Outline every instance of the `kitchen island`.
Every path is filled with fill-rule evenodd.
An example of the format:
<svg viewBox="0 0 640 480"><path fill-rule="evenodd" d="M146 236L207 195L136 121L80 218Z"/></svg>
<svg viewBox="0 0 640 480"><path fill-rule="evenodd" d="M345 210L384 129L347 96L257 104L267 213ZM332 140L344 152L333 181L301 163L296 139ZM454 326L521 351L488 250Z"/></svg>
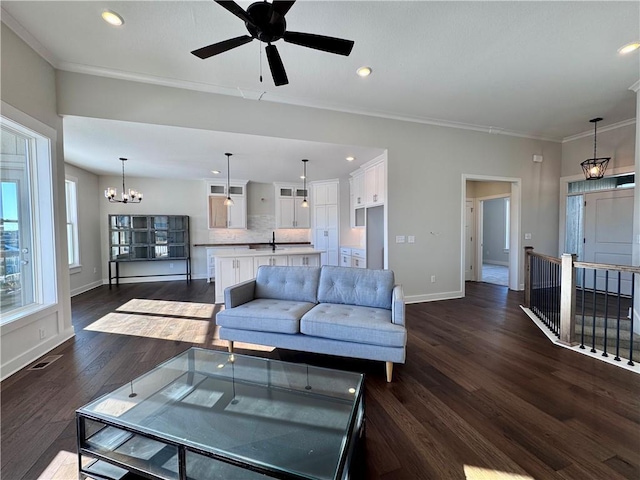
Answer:
<svg viewBox="0 0 640 480"><path fill-rule="evenodd" d="M264 249L246 249L242 250L234 249L226 251L218 251L213 256L215 264L215 303L224 303L224 291L226 287L255 278L258 267L262 265L303 266L319 266L321 251L310 247L294 248L284 248L278 247L274 250L270 248Z"/></svg>

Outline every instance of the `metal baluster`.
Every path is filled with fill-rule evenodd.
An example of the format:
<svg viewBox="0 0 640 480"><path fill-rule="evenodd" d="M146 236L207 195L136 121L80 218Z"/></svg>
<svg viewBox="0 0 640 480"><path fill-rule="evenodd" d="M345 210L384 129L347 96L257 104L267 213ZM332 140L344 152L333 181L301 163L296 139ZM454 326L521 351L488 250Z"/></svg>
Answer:
<svg viewBox="0 0 640 480"><path fill-rule="evenodd" d="M555 316L555 333L559 338L560 326L560 313L559 290L559 286L561 282L560 279L561 278L560 265L555 264L555 268L556 282L554 286L554 298L555 306L554 310Z"/></svg>
<svg viewBox="0 0 640 480"><path fill-rule="evenodd" d="M608 268L605 272L605 299L604 322L604 331L603 346L603 350L602 357L608 357L607 350L607 337L608 319L607 321L608 313L608 296L609 274Z"/></svg>
<svg viewBox="0 0 640 480"><path fill-rule="evenodd" d="M582 268L582 277L581 294L582 292L581 299L581 314L582 318L581 335L581 341L580 348L585 349L584 341L585 325L585 300L586 302L585 293L586 269L587 268Z"/></svg>
<svg viewBox="0 0 640 480"><path fill-rule="evenodd" d="M634 340L633 336L634 328L633 329L634 323L634 311L633 307L635 304L634 300L635 290L635 278L636 274L631 272L631 279L632 277L631 286L631 315L630 322L631 320L630 331L630 339L629 354L629 358L628 365L632 366L634 365L633 358L633 346Z"/></svg>
<svg viewBox="0 0 640 480"><path fill-rule="evenodd" d="M595 343L595 335L596 313L596 291L597 271L598 270L594 269L593 288L593 299L592 332L592 345L591 352L596 354Z"/></svg>
<svg viewBox="0 0 640 480"><path fill-rule="evenodd" d="M617 310L617 315L616 338L616 354L613 360L620 361L619 353L620 343L620 331L621 309L621 273L619 270L617 275L618 281L618 287Z"/></svg>

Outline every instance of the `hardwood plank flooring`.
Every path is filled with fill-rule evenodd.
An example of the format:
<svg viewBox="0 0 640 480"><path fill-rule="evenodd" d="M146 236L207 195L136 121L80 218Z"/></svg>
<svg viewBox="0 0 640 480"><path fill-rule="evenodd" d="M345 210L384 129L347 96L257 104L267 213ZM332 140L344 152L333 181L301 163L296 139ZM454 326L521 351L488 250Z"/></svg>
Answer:
<svg viewBox="0 0 640 480"><path fill-rule="evenodd" d="M464 299L407 305L408 342L406 364L394 367L394 382L386 383L383 363L281 350L237 348L242 353L366 373L366 479L556 479L640 479L640 376L551 344L520 309L522 292L510 292L504 287L480 283L468 283ZM223 350L226 344L217 338L214 317L220 306L213 306L214 286L203 281L130 284L110 289L102 286L71 299L76 336L50 353L64 356L42 371L21 371L1 383L1 479L76 479L75 409L135 378L161 362L194 345Z"/></svg>

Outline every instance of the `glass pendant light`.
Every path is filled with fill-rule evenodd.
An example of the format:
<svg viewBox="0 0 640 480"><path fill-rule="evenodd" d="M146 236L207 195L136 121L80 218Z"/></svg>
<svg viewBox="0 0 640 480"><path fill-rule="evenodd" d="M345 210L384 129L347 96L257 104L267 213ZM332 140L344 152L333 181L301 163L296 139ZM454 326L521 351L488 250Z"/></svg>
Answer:
<svg viewBox="0 0 640 480"><path fill-rule="evenodd" d="M232 153L224 153L227 157L227 198L224 200L223 205L228 206L234 206L234 202L232 198L230 196L230 168L229 170L230 162L230 156L232 156Z"/></svg>
<svg viewBox="0 0 640 480"><path fill-rule="evenodd" d="M604 119L600 118L595 118L589 121L594 124L594 152L593 157L582 162L581 166L585 175L586 180L595 180L603 178L608 164L611 157L604 157L598 158L596 149L597 145L596 139L597 133L597 123Z"/></svg>
<svg viewBox="0 0 640 480"><path fill-rule="evenodd" d="M302 160L303 164L303 186L304 198L301 207L305 208L309 208L309 204L307 200L307 189L306 185L307 175L306 167L308 160L309 159L304 159Z"/></svg>

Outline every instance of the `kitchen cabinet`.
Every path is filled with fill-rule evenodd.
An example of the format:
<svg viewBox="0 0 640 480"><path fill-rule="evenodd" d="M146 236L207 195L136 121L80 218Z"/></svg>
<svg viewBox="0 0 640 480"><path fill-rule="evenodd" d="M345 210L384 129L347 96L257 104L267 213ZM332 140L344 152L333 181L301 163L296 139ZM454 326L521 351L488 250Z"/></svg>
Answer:
<svg viewBox="0 0 640 480"><path fill-rule="evenodd" d="M352 183L354 204L354 208L359 208L365 206L365 171L360 170L352 174Z"/></svg>
<svg viewBox="0 0 640 480"><path fill-rule="evenodd" d="M254 268L256 272L259 267L263 265L274 266L288 266L288 256L273 255L271 256L262 256L254 257Z"/></svg>
<svg viewBox="0 0 640 480"><path fill-rule="evenodd" d="M320 261L318 254L311 255L288 255L288 264L291 266L320 266Z"/></svg>
<svg viewBox="0 0 640 480"><path fill-rule="evenodd" d="M365 168L364 175L364 197L366 206L375 206L384 204L385 200L385 189L386 179L384 162L379 162Z"/></svg>
<svg viewBox="0 0 640 480"><path fill-rule="evenodd" d="M216 280L215 283L215 293L216 299L221 299L224 303L224 289L229 286L254 278L254 258L251 256L240 256L232 257L216 256L215 267Z"/></svg>
<svg viewBox="0 0 640 480"><path fill-rule="evenodd" d="M366 251L363 249L351 249L351 262L352 260L351 266L358 268L367 268L366 259Z"/></svg>
<svg viewBox="0 0 640 480"><path fill-rule="evenodd" d="M275 183L276 195L276 228L285 228L289 229L300 228L310 228L310 222L309 207L302 207L302 203L305 197L310 204L311 202L308 190L305 191L302 186L290 185Z"/></svg>
<svg viewBox="0 0 640 480"><path fill-rule="evenodd" d="M316 182L312 185L314 202L313 214L313 229L314 247L319 250L323 251L320 262L321 265L339 265L339 214L338 189L339 185L338 181L331 181L327 182Z"/></svg>
<svg viewBox="0 0 640 480"><path fill-rule="evenodd" d="M231 253L240 250L249 250L249 247L234 246L234 247L206 247L207 267L207 283L211 283L211 280L215 280L215 256L218 254L227 253Z"/></svg>
<svg viewBox="0 0 640 480"><path fill-rule="evenodd" d="M247 229L247 201L246 197L247 181L235 181L230 184L228 194L227 192L226 183L218 182L207 182L207 189L208 211L208 223L209 229L221 228L236 229ZM225 207L224 202L228 195L233 200L234 205Z"/></svg>
<svg viewBox="0 0 640 480"><path fill-rule="evenodd" d="M352 261L351 253L351 249L349 248L340 248L340 266L347 267L351 267Z"/></svg>

